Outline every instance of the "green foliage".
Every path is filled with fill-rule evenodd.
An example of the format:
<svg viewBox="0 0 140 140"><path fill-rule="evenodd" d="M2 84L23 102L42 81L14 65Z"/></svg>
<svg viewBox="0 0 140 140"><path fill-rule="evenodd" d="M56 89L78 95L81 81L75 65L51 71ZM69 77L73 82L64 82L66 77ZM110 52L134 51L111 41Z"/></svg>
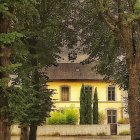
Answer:
<svg viewBox="0 0 140 140"><path fill-rule="evenodd" d="M72 36L75 44L76 37L73 37L74 33L73 29L71 29L64 23L68 21L68 16L70 11L68 10L72 5L67 1L59 1L53 0L49 1L43 0L39 0L37 3L35 0L23 1L17 1L11 2L7 0L7 3L12 5L17 8L13 19L15 23L13 30L15 30L15 39L12 34L5 34L6 40L2 38L3 43L12 43L13 46L12 51L11 63L16 64L14 63L21 64L21 66L16 68L11 73L17 75L12 84L13 86L16 85L21 86L21 89L13 89L13 95L9 97L10 103L11 118L14 117L13 120L14 121L25 124L29 124L33 123L37 125L43 124L45 120L49 115L50 110L51 112L52 102L51 97L52 91L46 89L46 83L48 78L44 72L39 70L43 68L51 65L56 62L56 60L60 57L57 55L60 51L60 47L63 46L63 41L68 41L68 45L72 45L70 36ZM19 106L17 106L16 101L19 97L24 99L18 102ZM17 38L22 36L21 40ZM18 34L16 34L16 30ZM15 43L14 38L16 41ZM16 100L12 99L15 98Z"/></svg>
<svg viewBox="0 0 140 140"><path fill-rule="evenodd" d="M97 88L95 88L94 96L93 105L93 124L98 124L99 122L98 123L99 119L98 106L98 101Z"/></svg>
<svg viewBox="0 0 140 140"><path fill-rule="evenodd" d="M64 110L64 113L66 117L66 120L67 124L77 124L79 116L78 110L73 107L75 106L70 106L70 108Z"/></svg>
<svg viewBox="0 0 140 140"><path fill-rule="evenodd" d="M16 123L26 124L29 125L32 123L36 124L37 125L41 125L46 122L46 117L48 117L51 110L52 105L52 101L51 97L53 94L53 90L51 93L49 90L43 91L40 90L39 92L36 91L31 88L27 89L27 87L22 86L21 85L19 89L17 86L17 88L13 90L12 94L10 94L9 98L8 102L9 100L10 117L14 120L10 119Z"/></svg>
<svg viewBox="0 0 140 140"><path fill-rule="evenodd" d="M85 96L84 89L84 85L82 85L80 93L80 124L85 124L85 117L86 113L85 106Z"/></svg>
<svg viewBox="0 0 140 140"><path fill-rule="evenodd" d="M6 16L12 15L8 12L8 10L7 3L1 3L0 6L0 13L1 13Z"/></svg>
<svg viewBox="0 0 140 140"><path fill-rule="evenodd" d="M66 117L60 112L54 112L50 114L52 115L50 116L52 117L48 118L48 124L55 124L53 125L57 124L55 125L60 124L66 124Z"/></svg>
<svg viewBox="0 0 140 140"><path fill-rule="evenodd" d="M88 86L88 89L86 94L85 91L85 87L86 86L82 85L80 95L80 124L92 124L92 92L90 90L90 86Z"/></svg>
<svg viewBox="0 0 140 140"><path fill-rule="evenodd" d="M18 39L22 38L24 36L20 33L14 32L10 33L1 33L0 36L0 43L3 44L9 44L13 43Z"/></svg>
<svg viewBox="0 0 140 140"><path fill-rule="evenodd" d="M137 0L137 1L134 8L136 13L138 12L139 14L140 10L140 0Z"/></svg>
<svg viewBox="0 0 140 140"><path fill-rule="evenodd" d="M102 19L98 13L99 7L96 9L97 8L96 3L96 1L94 1L88 0L83 2L81 7L79 11L78 22L79 31L82 27L81 35L80 33L81 39L81 41L84 47L84 53L88 54L90 56L82 63L90 63L94 61L96 63L96 67L95 65L93 66L97 71L99 73L104 76L104 80L114 79L114 82L124 89L128 89L128 77L129 79L128 72L126 66L126 62L123 56L124 52L119 40L114 32L110 30L106 24L102 21ZM104 8L110 1L108 1L103 4ZM116 11L116 7L114 7L115 4L111 5ZM101 3L103 2L102 0ZM101 9L102 10L105 8Z"/></svg>
<svg viewBox="0 0 140 140"><path fill-rule="evenodd" d="M68 27L73 22L72 9L70 9L74 6L75 0L64 0L66 1L60 0L61 1L53 0L1 0L0 5L0 19L1 23L0 32L1 32L0 39L0 46L6 50L10 48L10 52L6 58L11 66L12 69L9 70L10 66L0 67L0 75L2 75L0 81L0 93L1 91L0 100L0 112L3 116L1 117L10 123L17 122L21 124L26 124L30 126L30 132L32 132L32 126L36 127L43 124L48 116L51 110L52 106L52 101L51 96L54 92L52 90L48 90L46 85L48 78L45 72L41 69L45 69L49 66L55 63L59 59L60 47L64 46L65 43L67 47L70 47L77 43L77 36L75 33L74 29ZM11 87L7 87L9 80L8 76L11 74L18 76L13 80ZM5 58L6 53L0 54L4 58L1 63L5 62ZM68 122L72 123L73 121L69 115ZM20 66L15 67L15 64ZM34 138L36 137L34 131Z"/></svg>
<svg viewBox="0 0 140 140"><path fill-rule="evenodd" d="M90 89L90 86L88 86L88 90L86 94L85 92L85 108L86 112L85 119L85 124L92 124L92 93Z"/></svg>
<svg viewBox="0 0 140 140"><path fill-rule="evenodd" d="M79 116L78 111L78 110L73 107L75 106L71 106L68 108L66 108L62 111L64 112L53 112L52 111L51 116L52 117L48 118L48 124L52 124L55 125L60 124L58 125L65 124L73 124L73 125L77 124Z"/></svg>

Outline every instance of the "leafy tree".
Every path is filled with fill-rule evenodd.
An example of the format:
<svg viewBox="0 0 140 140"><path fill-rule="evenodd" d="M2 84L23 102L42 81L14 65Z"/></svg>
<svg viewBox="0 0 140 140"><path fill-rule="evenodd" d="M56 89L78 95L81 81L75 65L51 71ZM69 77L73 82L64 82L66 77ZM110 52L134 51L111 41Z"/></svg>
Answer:
<svg viewBox="0 0 140 140"><path fill-rule="evenodd" d="M55 54L60 52L59 47L63 46L64 44L70 47L76 42L77 38L73 35L74 31L70 26L72 21L73 21L72 17L68 8L75 6L72 2L67 1L45 0L28 0L30 1L18 0L13 1L7 0L2 0L0 6L1 17L0 22L0 29L1 37L0 39L2 48L1 51L2 55L1 56L1 69L3 70L1 73L1 99L4 103L0 109L1 110L5 110L1 114L1 118L2 128L0 127L1 136L2 140L5 140L4 133L5 127L9 128L9 122L11 121L6 118L10 117L13 119L7 111L7 107L9 110L9 103L8 98L12 96L8 95L12 93L10 88L10 93L7 92L7 87L9 80L9 73L13 73L17 75L16 82L22 83L22 90L17 90L22 93L28 91L30 91L32 86L34 97L39 100L38 93L44 92L44 83L42 83L42 79L40 77L44 73L39 71L43 66L47 65L47 66L55 62L59 56ZM12 54L12 62L13 64L17 63L22 65L21 67L13 65L12 64L13 72L9 71L9 66L11 54ZM22 39L17 42L17 39L22 37ZM34 119L34 120L35 125L38 119ZM34 130L33 135L35 135L36 128ZM17 69L15 69L16 66L20 67ZM35 106L36 102L33 102ZM23 50L23 52L19 51ZM33 103L31 106L33 107ZM17 58L22 57L19 59ZM29 129L32 130L32 128Z"/></svg>
<svg viewBox="0 0 140 140"><path fill-rule="evenodd" d="M139 4L140 4L138 0L134 0L128 1L130 0L104 1L99 0L91 1L89 0L82 3L83 4L80 21L80 27L83 30L81 34L83 39L83 43L87 46L86 51L90 52L90 56L86 63L88 63L94 60L100 60L96 63L102 64L98 67L97 65L98 70L107 76L106 78L114 77L116 83L119 83L121 87L128 90L128 104L130 120L131 128L132 140L139 138L140 118L139 101L138 103L139 95L139 75L140 77L139 70L140 61L139 54L139 14ZM92 48L92 53L89 48ZM86 14L83 12L86 11Z"/></svg>
<svg viewBox="0 0 140 140"><path fill-rule="evenodd" d="M97 88L95 88L94 96L93 103L93 124L98 124L99 118L98 105L98 101Z"/></svg>
<svg viewBox="0 0 140 140"><path fill-rule="evenodd" d="M117 19L115 18L117 22L117 23L111 21L109 22L110 19L108 15L105 17L106 15L102 10L100 11L102 19L108 27L109 29L113 31L115 36L117 37L120 43L123 54L122 54L125 60L127 68L128 74L128 100L129 115L130 119L131 129L131 133L132 139L136 139L139 138L139 134L140 120L139 121L140 112L138 99L139 97L139 68L138 68L140 63L139 62L139 41L137 40L139 32L139 19L136 17L139 15L137 9L136 11L135 7L138 3L137 2L139 1L116 1L118 2L110 3L111 4L109 7L108 3L105 4L106 9L107 7L113 9L116 13L113 14L109 11L111 10L106 10L111 14L113 18L117 15ZM117 9L112 5L117 5L115 6L119 8L118 12L116 12ZM133 15L135 17L129 17L129 15ZM126 13L125 15L126 11L130 11L127 14ZM99 1L97 1L97 6L99 3ZM132 114L136 113L135 114L135 115Z"/></svg>
<svg viewBox="0 0 140 140"><path fill-rule="evenodd" d="M18 43L19 38L23 37L23 35L17 31L16 31L13 29L12 28L13 19L15 14L15 5L16 1L15 0L12 4L11 1L7 0L3 1L3 0L0 3L0 55L1 53L0 58L0 136L2 140L9 139L10 139L10 132L9 125L10 127L9 121L8 102L8 96L10 93L8 88L9 76L10 71L14 69L16 66L15 64L11 64L10 59L12 49L12 45L16 40ZM19 4L20 6L20 2L19 0Z"/></svg>

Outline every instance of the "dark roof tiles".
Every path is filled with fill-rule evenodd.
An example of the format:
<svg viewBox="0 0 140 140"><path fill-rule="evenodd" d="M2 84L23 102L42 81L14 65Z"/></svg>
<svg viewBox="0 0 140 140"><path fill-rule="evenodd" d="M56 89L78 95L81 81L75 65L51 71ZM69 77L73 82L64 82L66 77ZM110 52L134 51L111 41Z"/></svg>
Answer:
<svg viewBox="0 0 140 140"><path fill-rule="evenodd" d="M103 76L99 75L95 70L94 68L93 70L94 65L92 64L87 64L83 65L79 63L58 63L58 65L56 66L52 66L48 68L47 69L47 75L49 78L49 79L54 81L55 80L103 80Z"/></svg>

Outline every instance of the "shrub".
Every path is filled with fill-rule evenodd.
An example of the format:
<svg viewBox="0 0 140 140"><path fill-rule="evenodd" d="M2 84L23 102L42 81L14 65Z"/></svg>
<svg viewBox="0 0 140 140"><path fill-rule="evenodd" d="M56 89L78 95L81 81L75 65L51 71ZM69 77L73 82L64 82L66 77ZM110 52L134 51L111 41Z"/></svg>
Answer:
<svg viewBox="0 0 140 140"><path fill-rule="evenodd" d="M130 131L123 131L118 134L120 135L130 135Z"/></svg>
<svg viewBox="0 0 140 140"><path fill-rule="evenodd" d="M78 110L73 107L75 106L71 106L70 108L64 110L64 114L66 117L66 123L69 124L77 124L79 116L78 111Z"/></svg>
<svg viewBox="0 0 140 140"><path fill-rule="evenodd" d="M102 111L101 113L100 111L98 120L99 124L104 124L104 123L106 119L106 117L104 113Z"/></svg>
<svg viewBox="0 0 140 140"><path fill-rule="evenodd" d="M53 125L62 124L77 124L79 116L78 111L78 110L73 107L75 106L70 106L69 108L65 108L63 112L53 112L52 111L51 116L52 117L48 118L48 124L55 124Z"/></svg>
<svg viewBox="0 0 140 140"><path fill-rule="evenodd" d="M123 118L119 120L118 123L119 124L129 124L129 119L128 118L124 118L123 120Z"/></svg>
<svg viewBox="0 0 140 140"><path fill-rule="evenodd" d="M65 116L60 112L53 112L52 111L51 116L52 117L48 118L48 124L65 124L66 122Z"/></svg>

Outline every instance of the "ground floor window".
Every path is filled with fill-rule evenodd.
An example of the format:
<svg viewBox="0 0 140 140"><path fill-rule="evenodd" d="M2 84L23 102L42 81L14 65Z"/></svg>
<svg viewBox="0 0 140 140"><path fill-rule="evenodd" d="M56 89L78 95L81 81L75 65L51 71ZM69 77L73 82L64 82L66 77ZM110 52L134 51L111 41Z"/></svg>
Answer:
<svg viewBox="0 0 140 140"><path fill-rule="evenodd" d="M115 110L107 110L107 120L108 124L112 124L117 123L117 111Z"/></svg>

